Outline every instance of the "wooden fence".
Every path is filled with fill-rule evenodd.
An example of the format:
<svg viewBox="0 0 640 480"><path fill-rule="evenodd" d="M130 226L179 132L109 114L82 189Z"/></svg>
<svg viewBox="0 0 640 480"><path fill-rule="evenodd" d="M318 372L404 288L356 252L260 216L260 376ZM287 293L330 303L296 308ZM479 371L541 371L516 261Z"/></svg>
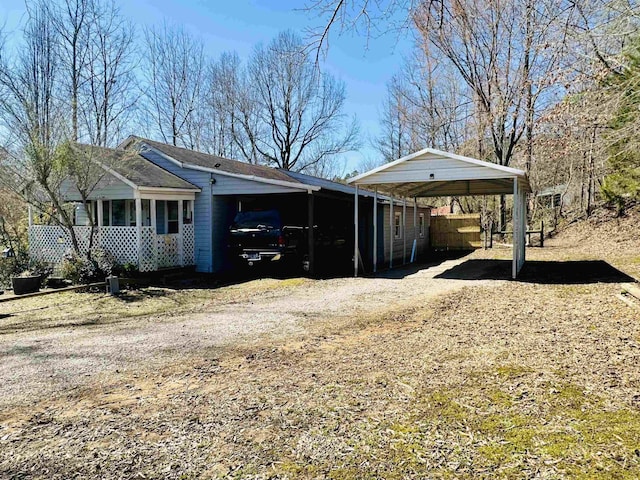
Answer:
<svg viewBox="0 0 640 480"><path fill-rule="evenodd" d="M476 213L474 214L456 214L432 216L430 220L430 247L437 250L468 250L482 248L481 233L480 214Z"/></svg>

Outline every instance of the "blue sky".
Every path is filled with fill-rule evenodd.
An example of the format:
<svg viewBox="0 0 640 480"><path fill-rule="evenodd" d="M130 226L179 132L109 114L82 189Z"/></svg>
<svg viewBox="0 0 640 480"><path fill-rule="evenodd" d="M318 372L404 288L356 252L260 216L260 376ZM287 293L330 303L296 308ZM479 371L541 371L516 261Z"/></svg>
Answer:
<svg viewBox="0 0 640 480"><path fill-rule="evenodd" d="M130 1L118 0L124 15L138 26L158 24L165 20L185 26L189 31L202 37L209 55L216 57L222 52L232 50L238 52L241 58L246 58L257 43L270 41L280 30L291 29L305 35L305 29L321 25L321 18L300 10L306 2L299 0L135 0ZM368 42L364 35L348 32L338 35L337 28L330 40L330 47L323 68L345 82L347 91L346 114L357 116L361 128L362 146L358 152L347 155L348 169L355 169L362 158L377 158L378 154L370 145L369 140L379 133L378 118L387 82L400 67L403 56L409 52L411 41L406 32L391 32L371 37ZM25 8L23 0L3 0L0 4L0 23L10 32L19 28L20 21L24 16Z"/></svg>

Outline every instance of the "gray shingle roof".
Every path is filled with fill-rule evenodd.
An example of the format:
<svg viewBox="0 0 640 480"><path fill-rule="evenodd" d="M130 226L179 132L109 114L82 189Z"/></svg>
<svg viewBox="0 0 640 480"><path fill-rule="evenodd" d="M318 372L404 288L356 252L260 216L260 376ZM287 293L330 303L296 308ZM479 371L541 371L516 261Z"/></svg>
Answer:
<svg viewBox="0 0 640 480"><path fill-rule="evenodd" d="M174 146L159 142L135 136L132 136L127 140L146 144L160 151L166 155L181 163L213 169L234 174L258 177L272 180L285 181L291 183L301 183L296 179L276 169L264 166L246 163L196 151Z"/></svg>
<svg viewBox="0 0 640 480"><path fill-rule="evenodd" d="M133 151L115 149L85 145L76 145L76 148L80 150L84 155L88 155L92 160L96 161L109 168L139 187L145 187L168 188L192 190L200 188L160 167Z"/></svg>

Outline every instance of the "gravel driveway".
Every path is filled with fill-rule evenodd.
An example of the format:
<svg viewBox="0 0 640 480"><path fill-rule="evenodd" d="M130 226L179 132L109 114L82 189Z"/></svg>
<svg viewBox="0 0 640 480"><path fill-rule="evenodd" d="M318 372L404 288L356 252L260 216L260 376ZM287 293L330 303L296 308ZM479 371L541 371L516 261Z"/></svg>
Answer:
<svg viewBox="0 0 640 480"><path fill-rule="evenodd" d="M465 261L467 257L419 269L412 267L396 270L375 278L343 278L301 282L292 286L283 281L282 287L250 296L248 301L225 300L200 313L177 316L168 315L140 317L105 325L63 327L1 334L0 339L0 407L36 402L41 398L103 380L110 375L142 368L156 368L210 349L249 346L257 342L281 341L304 334L315 324L336 316L356 316L391 310L394 305L405 305L428 301L430 297L454 290L470 284L479 285L487 282L433 278L446 270ZM249 281L247 288L256 283Z"/></svg>

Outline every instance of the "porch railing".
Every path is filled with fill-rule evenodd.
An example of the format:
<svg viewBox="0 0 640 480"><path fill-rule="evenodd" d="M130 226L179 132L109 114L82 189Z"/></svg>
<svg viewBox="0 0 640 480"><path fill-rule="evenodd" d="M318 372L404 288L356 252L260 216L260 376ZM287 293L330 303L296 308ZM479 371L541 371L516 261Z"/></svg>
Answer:
<svg viewBox="0 0 640 480"><path fill-rule="evenodd" d="M131 263L136 265L140 271L153 271L161 268L181 266L194 264L194 228L192 224L184 224L181 233L164 235L156 233L153 227L141 227L139 236L137 227L115 226L96 227L94 231L93 246L101 248L111 253L119 264ZM66 253L73 250L71 236L65 228L58 226L32 225L29 229L29 252L31 258L49 263L54 265L60 263ZM74 229L81 252L86 253L90 242L91 227L77 225Z"/></svg>

